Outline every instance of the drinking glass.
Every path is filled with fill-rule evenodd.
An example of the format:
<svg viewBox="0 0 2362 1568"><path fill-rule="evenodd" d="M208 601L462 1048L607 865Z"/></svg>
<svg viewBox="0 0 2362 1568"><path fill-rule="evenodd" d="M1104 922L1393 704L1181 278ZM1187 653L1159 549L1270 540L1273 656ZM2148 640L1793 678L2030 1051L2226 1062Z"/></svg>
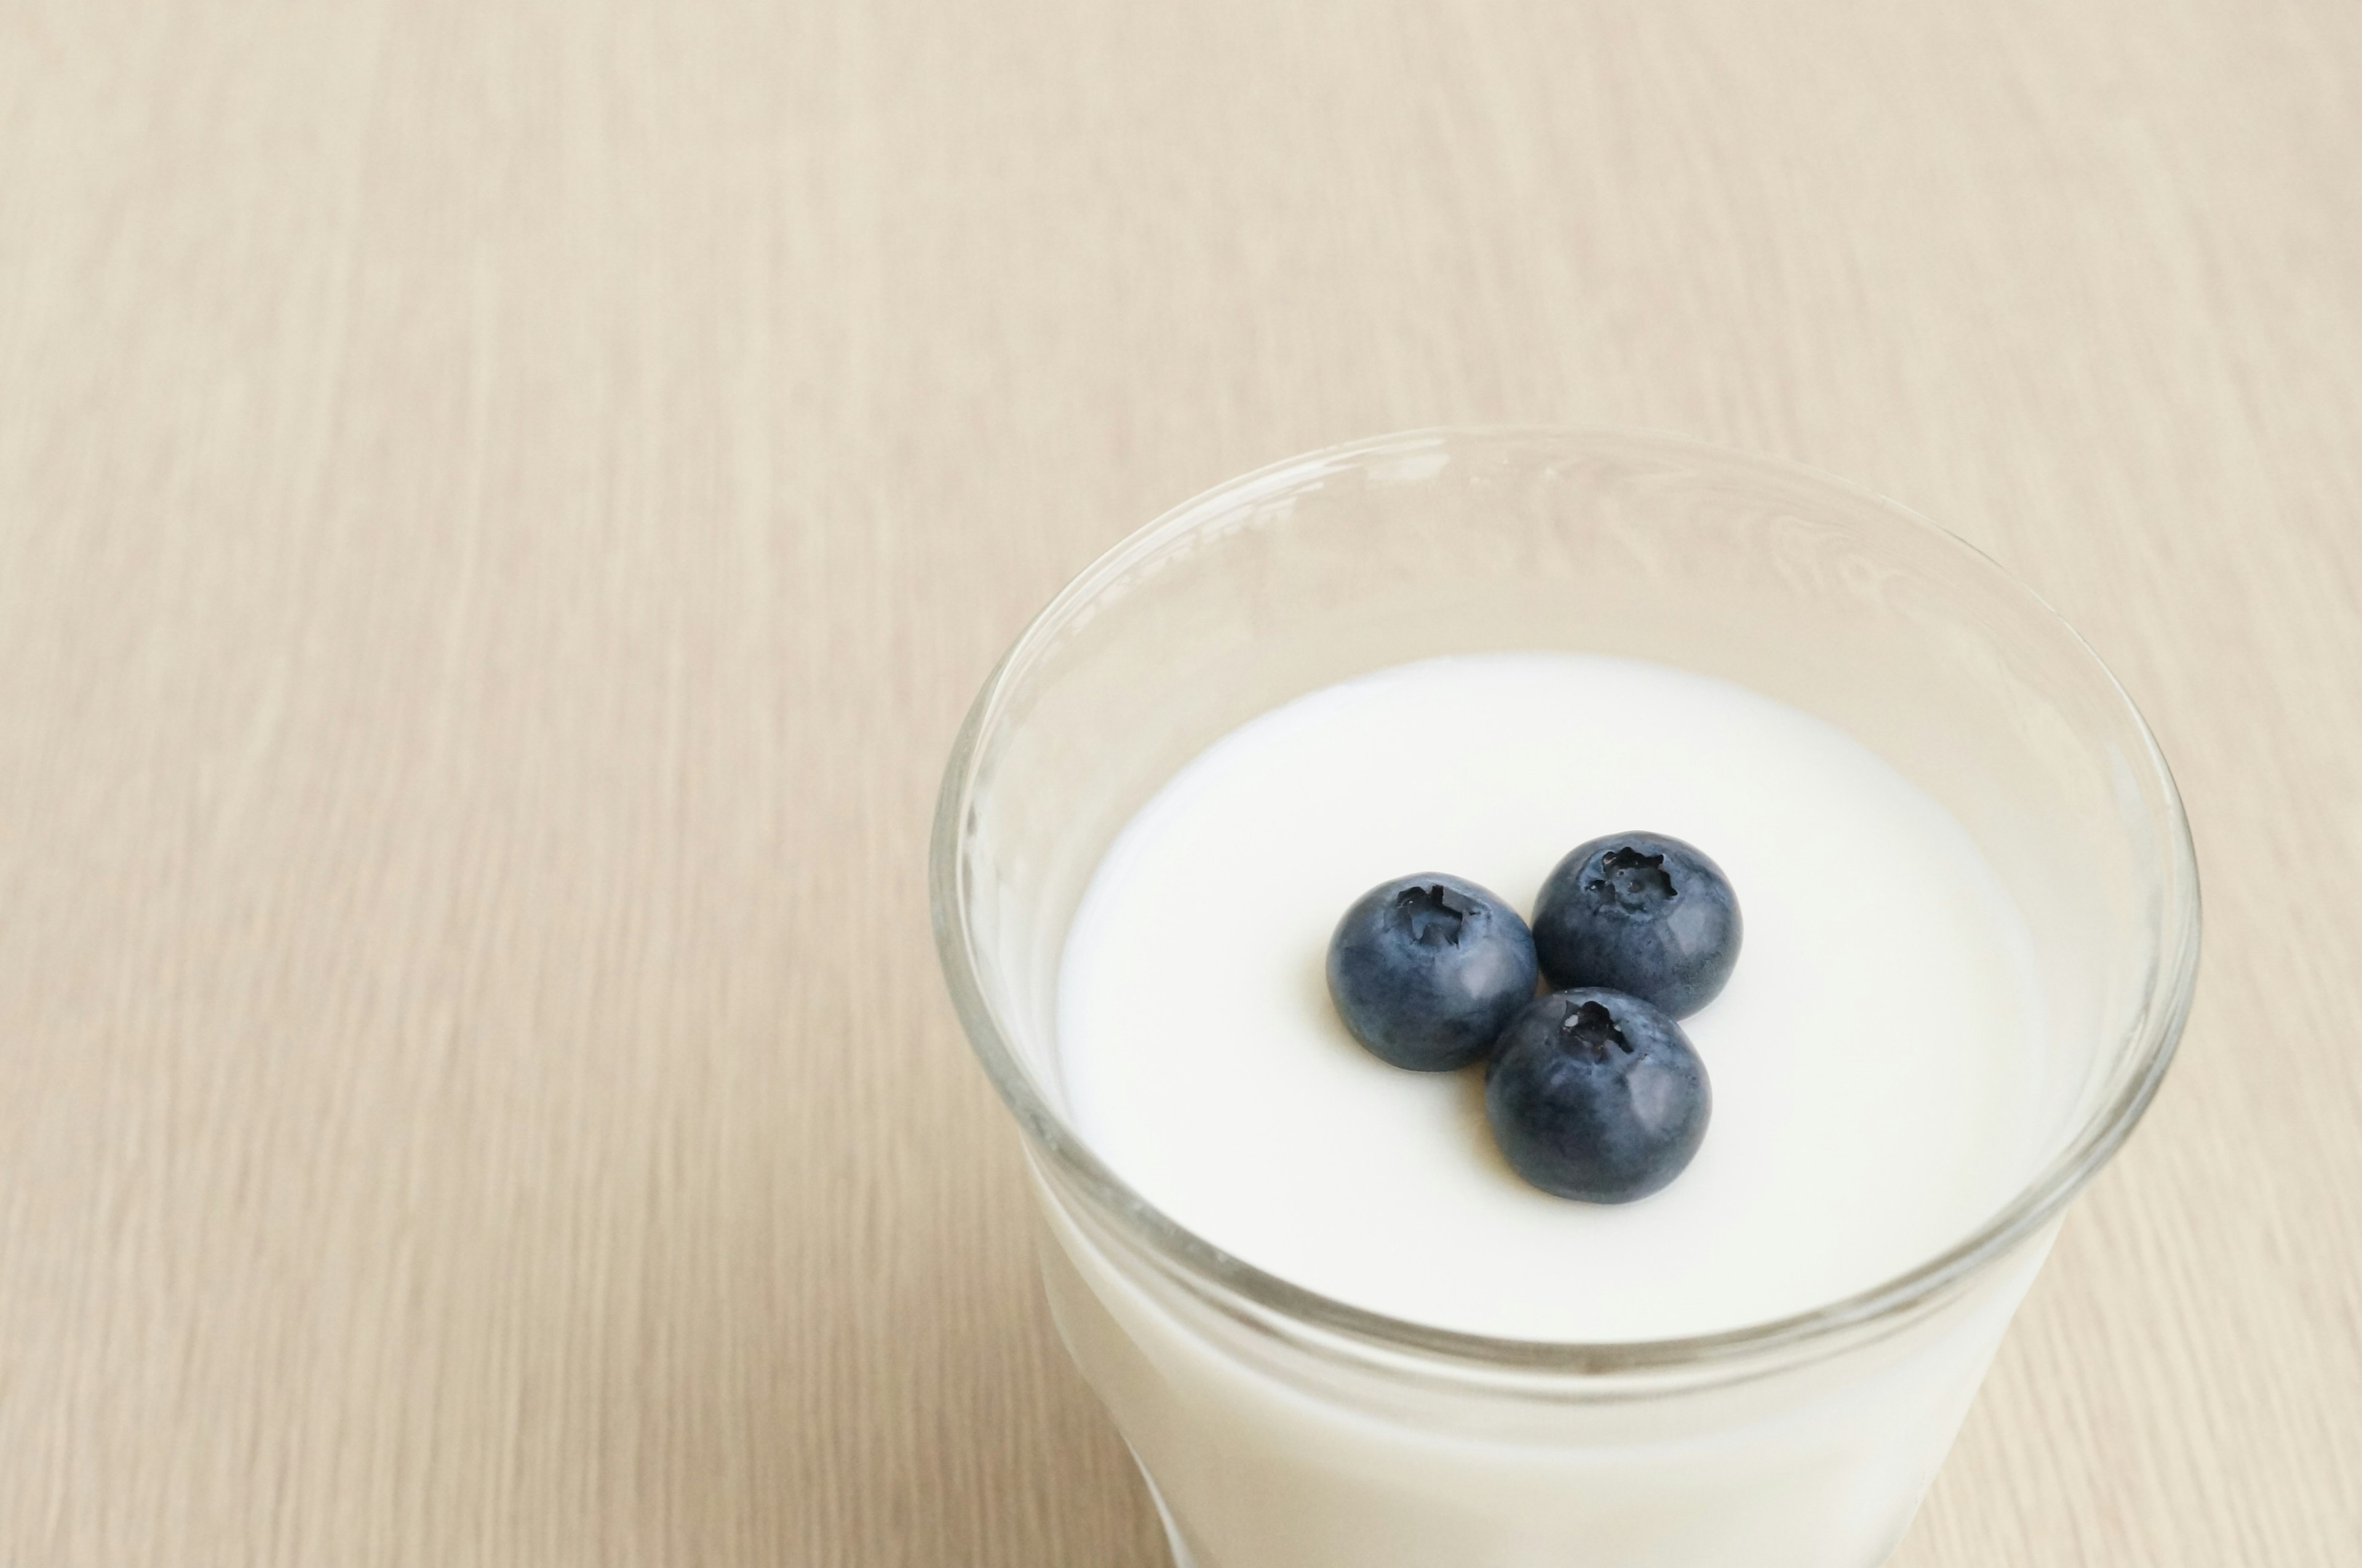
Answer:
<svg viewBox="0 0 2362 1568"><path fill-rule="evenodd" d="M2186 1016L2198 959L2200 899L2187 823L2166 763L2133 704L2087 646L2036 597L1965 544L1880 496L1807 469L1663 435L1601 428L1414 431L1280 462L1191 500L1123 541L1057 595L986 681L950 757L935 822L931 890L942 965L962 1023L1023 1138L1037 1203L1041 1271L1060 1335L1142 1464L1182 1568L1873 1568L1903 1536L2071 1200L2126 1137L2158 1086ZM1896 1276L1797 1315L1702 1336L1594 1343L1510 1340L1442 1330L1330 1299L1229 1254L1146 1202L1073 1127L1063 1093L1055 1005L1067 927L1109 843L1175 770L1236 725L1305 692L1381 668L1440 655L1533 649L1639 657L1735 681L1840 726L1951 811L2014 896L2037 953L2047 1129L2037 1149L1994 1149L2008 1201Z"/></svg>

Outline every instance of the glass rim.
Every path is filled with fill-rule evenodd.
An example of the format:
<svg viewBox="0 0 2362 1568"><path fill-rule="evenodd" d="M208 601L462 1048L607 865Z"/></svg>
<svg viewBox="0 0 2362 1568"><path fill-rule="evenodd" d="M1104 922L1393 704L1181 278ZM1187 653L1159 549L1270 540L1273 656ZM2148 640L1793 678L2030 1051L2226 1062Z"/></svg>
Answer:
<svg viewBox="0 0 2362 1568"><path fill-rule="evenodd" d="M1475 1368L1595 1375L1670 1370L1733 1371L1765 1355L1803 1350L1900 1322L1948 1296L2039 1231L2108 1163L2148 1107L2176 1051L2194 990L2202 917L2197 863L2185 810L2168 763L2137 705L2084 638L2046 600L1968 541L1875 491L1806 465L1661 431L1605 424L1429 426L1359 439L1275 461L1195 495L1129 535L1076 574L1027 624L988 676L966 714L946 764L933 820L928 884L940 967L963 1029L999 1095L1061 1182L1078 1190L1125 1238L1192 1281L1216 1285L1271 1315L1326 1331L1370 1348ZM1648 1340L1574 1341L1510 1338L1448 1329L1366 1309L1312 1290L1226 1252L1165 1214L1111 1169L1045 1097L1015 1052L981 984L969 920L963 842L982 746L1020 679L1047 649L1069 613L1177 538L1321 471L1451 444L1583 443L1606 440L1637 444L1831 489L1942 541L1994 576L2066 637L2129 719L2162 806L2163 921L2139 1002L2108 1039L2114 1066L2097 1101L2059 1152L1978 1227L1922 1263L1860 1291L1806 1310L1711 1333Z"/></svg>

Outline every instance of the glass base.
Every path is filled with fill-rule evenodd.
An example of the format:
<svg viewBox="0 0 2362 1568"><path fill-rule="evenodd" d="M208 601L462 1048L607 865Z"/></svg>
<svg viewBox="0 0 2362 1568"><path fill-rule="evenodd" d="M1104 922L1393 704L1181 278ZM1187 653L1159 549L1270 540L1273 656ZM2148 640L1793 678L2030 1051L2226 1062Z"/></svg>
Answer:
<svg viewBox="0 0 2362 1568"><path fill-rule="evenodd" d="M1130 1451L1164 1528L1174 1568L1196 1568L1195 1559L1186 1544L1180 1530L1153 1478L1135 1451Z"/></svg>

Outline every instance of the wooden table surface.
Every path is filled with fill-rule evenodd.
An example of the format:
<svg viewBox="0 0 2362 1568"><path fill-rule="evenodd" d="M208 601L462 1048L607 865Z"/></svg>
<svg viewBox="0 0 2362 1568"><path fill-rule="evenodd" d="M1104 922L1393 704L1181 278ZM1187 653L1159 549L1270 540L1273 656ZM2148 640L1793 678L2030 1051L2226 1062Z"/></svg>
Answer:
<svg viewBox="0 0 2362 1568"><path fill-rule="evenodd" d="M1599 419L1682 430L1847 473L1948 522L2036 586L2087 633L2147 709L2186 789L2207 882L2207 957L2182 1059L2140 1135L2080 1207L1898 1564L2345 1568L2362 1557L2362 10L2345 0L1261 5L23 0L0 8L0 1558L30 1568L337 1564L1145 1568L1162 1551L1121 1447L1056 1347L1036 1295L1014 1139L967 1054L935 977L922 892L924 825L955 721L1000 647L1065 578L1147 516L1232 473L1334 439L1426 423Z"/></svg>

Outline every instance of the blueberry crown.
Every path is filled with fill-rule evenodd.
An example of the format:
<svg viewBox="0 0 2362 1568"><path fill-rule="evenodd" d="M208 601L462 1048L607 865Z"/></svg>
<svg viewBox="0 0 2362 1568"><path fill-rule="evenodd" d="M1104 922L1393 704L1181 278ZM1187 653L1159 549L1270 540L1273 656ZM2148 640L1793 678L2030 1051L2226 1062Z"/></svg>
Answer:
<svg viewBox="0 0 2362 1568"><path fill-rule="evenodd" d="M1394 901L1396 916L1415 942L1424 946L1457 945L1466 920L1478 911L1477 902L1439 884L1413 886L1398 894Z"/></svg>
<svg viewBox="0 0 2362 1568"><path fill-rule="evenodd" d="M1562 1044L1595 1061L1605 1060L1611 1046L1629 1055L1634 1049L1606 1006L1597 1001L1586 1000L1567 1010L1559 1024Z"/></svg>
<svg viewBox="0 0 2362 1568"><path fill-rule="evenodd" d="M1679 893L1670 873L1664 869L1665 855L1646 853L1628 845L1611 849L1602 856L1598 863L1601 874L1587 880L1586 890L1595 893L1606 892L1627 908L1643 908L1672 899Z"/></svg>

